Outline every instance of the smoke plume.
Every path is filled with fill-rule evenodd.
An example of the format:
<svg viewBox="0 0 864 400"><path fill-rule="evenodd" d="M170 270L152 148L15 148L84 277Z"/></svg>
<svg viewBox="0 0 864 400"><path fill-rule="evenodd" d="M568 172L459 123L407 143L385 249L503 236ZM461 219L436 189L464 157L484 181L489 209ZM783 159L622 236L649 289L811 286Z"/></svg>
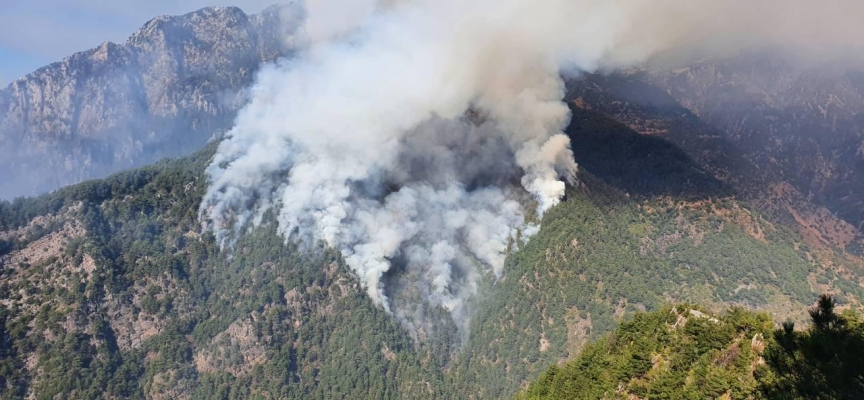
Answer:
<svg viewBox="0 0 864 400"><path fill-rule="evenodd" d="M567 137L561 133L570 118L563 100L562 72L618 68L641 63L660 53L698 45L727 50L745 36L751 46L820 41L805 29L796 29L793 24L812 17L826 18L863 8L851 0L833 0L836 10L793 1L802 12L775 15L782 1L704 0L424 0L339 2L319 0L306 5L306 48L294 58L263 67L258 76L248 104L238 115L235 127L221 144L208 171L210 186L201 206L201 218L226 247L248 226L259 224L265 212L275 210L281 235L308 245L322 241L340 251L375 303L399 316L407 326L418 327L417 307L390 301L399 296L418 297L427 305L447 309L460 327L468 327L468 305L481 276L502 277L506 252L536 229L525 206L531 202L538 217L560 201L576 169ZM819 33L837 46L855 43L827 31ZM397 273L401 284L388 287L384 282Z"/></svg>

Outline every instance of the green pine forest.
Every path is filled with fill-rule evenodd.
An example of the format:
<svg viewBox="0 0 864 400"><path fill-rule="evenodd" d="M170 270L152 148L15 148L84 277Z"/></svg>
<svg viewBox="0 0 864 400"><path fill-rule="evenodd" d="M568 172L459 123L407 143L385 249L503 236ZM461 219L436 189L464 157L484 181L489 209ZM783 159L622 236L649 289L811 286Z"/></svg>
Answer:
<svg viewBox="0 0 864 400"><path fill-rule="evenodd" d="M552 366L516 398L520 400L538 399L860 399L864 394L864 326L858 313L849 311L838 312L834 299L824 295L810 311L811 320L805 330L796 330L794 322L786 322L778 330L768 314L733 308L716 317L689 305L669 305L650 313L640 313L620 325L616 330L584 348L577 357L559 366Z"/></svg>

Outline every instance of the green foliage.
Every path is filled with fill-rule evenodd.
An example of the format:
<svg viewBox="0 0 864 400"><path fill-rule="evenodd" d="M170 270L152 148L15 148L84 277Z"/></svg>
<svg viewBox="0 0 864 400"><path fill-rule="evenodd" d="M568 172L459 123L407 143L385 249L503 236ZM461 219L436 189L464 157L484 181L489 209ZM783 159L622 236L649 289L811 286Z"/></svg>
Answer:
<svg viewBox="0 0 864 400"><path fill-rule="evenodd" d="M0 204L0 225L4 229L23 228L36 216L66 215L82 222L87 235L65 241L63 252L27 269L7 269L11 276L2 285L4 296L23 301L22 290L39 312L0 307L0 373L0 398L20 398L31 392L38 398L118 398L175 397L183 392L199 399L296 398L418 398L439 397L442 393L441 365L423 362L431 354L449 354L432 347L417 348L396 321L370 301L334 250L319 248L302 251L276 234L273 224L249 231L231 252L221 250L212 236L199 234L198 208L205 186L203 172L213 152L213 147L195 155L67 188L46 196ZM58 231L63 224L28 228L30 241ZM81 265L85 256L93 259L95 270L90 274L59 269ZM0 246L22 246L4 241Z"/></svg>
<svg viewBox="0 0 864 400"><path fill-rule="evenodd" d="M774 398L791 399L857 399L864 398L864 327L858 314L850 312L841 315L836 312L834 299L828 296L822 296L815 307L810 311L811 325L806 331L795 331L793 323L787 323L773 334L777 345L769 348L766 358L770 371L764 374L763 386L766 393Z"/></svg>
<svg viewBox="0 0 864 400"><path fill-rule="evenodd" d="M834 310L834 299L824 295L810 312L811 324L806 331L796 331L790 322L776 332L770 316L734 308L717 317L684 305L668 306L651 313L635 315L612 333L589 345L576 357L563 365L551 367L527 388L517 395L517 399L571 399L575 398L624 399L635 397L655 399L860 399L864 394L864 332L858 315L850 312L840 316Z"/></svg>
<svg viewBox="0 0 864 400"><path fill-rule="evenodd" d="M713 317L690 306L679 305L664 307L652 313L634 315L633 319L623 323L613 333L586 347L577 358L559 367L551 368L517 397L525 399L556 399L587 398L624 399L634 395L641 398L662 399L707 399L728 395L732 398L751 398L759 393L757 382L750 372L760 357L762 337L770 336L773 324L767 315L734 309L719 317Z"/></svg>

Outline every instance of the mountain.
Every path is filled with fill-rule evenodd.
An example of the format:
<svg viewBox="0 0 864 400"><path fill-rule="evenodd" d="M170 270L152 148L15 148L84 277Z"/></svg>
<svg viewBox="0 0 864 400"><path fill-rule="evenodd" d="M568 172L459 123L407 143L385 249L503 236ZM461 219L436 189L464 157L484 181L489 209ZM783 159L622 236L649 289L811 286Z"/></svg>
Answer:
<svg viewBox="0 0 864 400"><path fill-rule="evenodd" d="M585 345L640 312L660 309L668 302L699 302L714 310L736 305L768 311L777 319L806 320L804 309L822 291L834 291L843 304L857 304L863 295L859 276L846 276L824 266L799 235L766 219L726 193L723 185L667 140L639 134L603 115L587 114L576 117L569 131L576 148L594 148L612 155L585 164L566 201L545 215L539 234L508 256L504 279L485 278L467 339L446 327L417 343L392 317L373 304L337 252L324 248L303 251L283 241L272 222L245 234L233 252L221 251L212 234L202 233L196 212L206 185L204 171L214 150L213 145L195 155L72 186L38 198L0 203L0 320L2 324L2 388L5 397L242 398L312 398L355 397L392 398L507 397L550 366L574 356ZM624 166L619 179L600 179L597 175ZM665 193L636 194L641 187ZM677 192L681 182L690 182L684 193Z"/></svg>
<svg viewBox="0 0 864 400"><path fill-rule="evenodd" d="M150 21L123 44L105 43L98 48L73 55L15 81L0 93L0 172L8 178L0 183L0 198L39 194L69 184L197 151L211 138L230 128L237 109L244 103L243 89L249 85L261 63L293 54L292 34L297 28L301 12L289 6L273 6L256 15L247 15L237 8L206 8L180 17L163 16ZM730 57L705 59L680 68L650 67L605 76L593 75L569 81L568 98L573 106L599 112L641 133L658 136L675 143L705 169L735 190L735 194L778 222L791 227L814 245L860 255L864 252L862 229L864 144L864 71L839 65L803 65L775 55L743 53Z"/></svg>
<svg viewBox="0 0 864 400"><path fill-rule="evenodd" d="M207 8L181 16L162 16L149 21L123 44L106 42L94 49L75 54L14 81L0 92L0 173L7 178L0 182L0 199L39 194L88 179L103 177L116 171L148 164L163 158L185 155L200 149L215 133L229 128L237 110L242 104L242 90L251 83L260 64L291 53L290 33L296 28L291 8L274 6L256 15L247 15L238 8Z"/></svg>
<svg viewBox="0 0 864 400"><path fill-rule="evenodd" d="M108 44L47 67L11 84L0 99L0 147L11 155L3 172L22 181L8 183L9 196L43 191L172 155L180 157L65 187L38 197L0 202L0 398L507 398L541 376L549 382L548 367L604 351L627 351L607 339L629 330L650 339L643 327L656 332L674 312L712 333L711 317L723 322L720 334L685 371L722 363L723 349L746 345L734 316L711 316L706 322L692 315L714 315L735 306L770 314L738 313L768 340L772 322L790 319L802 326L817 295L830 292L843 308L860 308L864 294L864 241L856 221L857 159L830 143L861 146L851 75L831 70L777 73L791 67L753 68L747 57L700 61L688 69L669 70L646 68L605 75L588 75L567 81L566 99L573 116L567 131L580 169L563 202L544 214L539 232L525 243L512 243L501 279L483 275L466 335L458 331L443 308L427 310L443 323L415 340L394 317L375 305L338 251L323 247L301 248L278 235L272 211L240 237L234 249L222 250L213 235L202 227L197 213L207 186L205 171L217 147L207 139L228 128L259 63L291 53L291 44L279 39L292 30L284 9L271 9L252 17L235 8L208 8L185 16L155 18L123 45ZM820 92L847 108L827 120L806 101ZM694 339L687 329L656 347L673 355L689 347L674 347L679 339ZM788 83L792 76L816 78L811 86ZM749 107L738 107L735 98L753 96ZM827 76L837 84L820 86L817 76ZM726 368L723 376L738 377L739 369ZM754 361L749 352L733 361ZM779 114L797 121L783 126ZM760 147L764 143L795 144Z"/></svg>

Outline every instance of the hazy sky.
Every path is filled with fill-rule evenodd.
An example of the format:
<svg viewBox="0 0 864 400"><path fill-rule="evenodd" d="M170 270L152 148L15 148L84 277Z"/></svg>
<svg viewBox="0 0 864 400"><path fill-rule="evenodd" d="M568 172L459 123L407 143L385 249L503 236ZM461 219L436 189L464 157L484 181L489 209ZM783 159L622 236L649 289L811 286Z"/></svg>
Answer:
<svg viewBox="0 0 864 400"><path fill-rule="evenodd" d="M182 14L207 6L218 6L235 5L250 13L258 12L271 4L288 1L280 0L2 0L3 5L0 9L0 87L23 75L49 63L60 60L67 55L94 47L107 40L121 43L146 22L156 16L167 14Z"/></svg>

